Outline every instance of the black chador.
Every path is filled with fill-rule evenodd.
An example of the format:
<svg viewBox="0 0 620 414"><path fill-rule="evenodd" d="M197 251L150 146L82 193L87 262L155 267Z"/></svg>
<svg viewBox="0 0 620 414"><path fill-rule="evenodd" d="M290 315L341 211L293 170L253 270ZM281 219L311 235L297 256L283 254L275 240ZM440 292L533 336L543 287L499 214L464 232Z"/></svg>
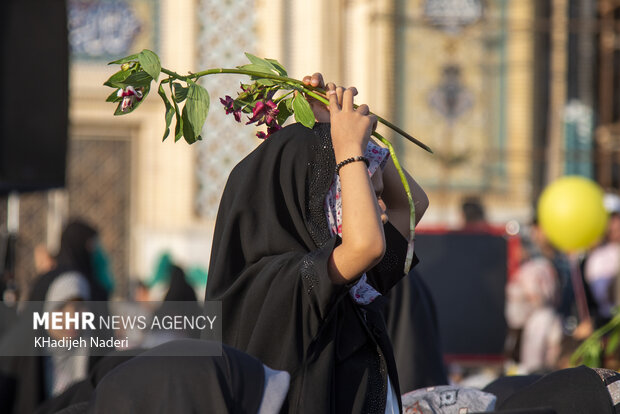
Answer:
<svg viewBox="0 0 620 414"><path fill-rule="evenodd" d="M360 412L383 413L385 409L388 375L398 399L400 393L392 349L381 312L383 297L367 305L357 305L349 294L349 286L332 284L328 276L328 258L341 239L330 235L324 205L325 197L334 176L335 160L328 124L317 124L312 130L295 123L271 136L236 166L230 176L223 195L216 222L206 295L208 301L222 301L223 341L256 357L270 367L291 372L292 380L284 411L299 413L329 413ZM407 241L389 222L385 227L386 253L382 261L367 273L369 283L380 293L385 293L403 277Z"/></svg>

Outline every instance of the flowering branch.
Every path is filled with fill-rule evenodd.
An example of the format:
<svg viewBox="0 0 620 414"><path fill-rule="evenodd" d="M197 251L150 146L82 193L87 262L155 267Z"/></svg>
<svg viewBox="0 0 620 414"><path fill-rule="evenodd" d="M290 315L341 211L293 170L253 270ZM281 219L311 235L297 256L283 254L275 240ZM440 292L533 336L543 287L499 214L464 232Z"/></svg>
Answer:
<svg viewBox="0 0 620 414"><path fill-rule="evenodd" d="M240 74L249 76L257 83L271 90L297 90L328 105L324 90L307 85L301 81L288 77L285 69L280 63L272 59L262 59L250 54L245 53L251 63L235 68L218 68L182 75L161 66L158 56L153 52L145 49L141 52L110 63L121 65L121 70L113 75L104 84L117 90L117 97L109 96L107 101L116 102L121 101L115 114L120 115L132 112L149 92L151 80L157 81L160 72L169 77L162 80L160 86L167 83L173 84L175 91L171 93L177 103L181 102L189 95L195 100L203 100L197 109L201 113L208 113L209 99L207 91L195 82L202 77L215 74ZM309 127L314 126L307 110L309 106L305 97L301 96L298 100L298 106L302 113L299 120L294 107L290 114L295 115L296 120ZM430 148L401 129L374 113L379 121L422 148L430 152ZM123 97L118 94L126 91L130 86L143 95L140 100L132 99L118 99ZM195 142L201 135L186 136L182 134L189 143ZM190 125L195 132L201 130L202 125ZM166 104L170 104L165 94L160 91L160 95ZM186 82L186 87L177 82Z"/></svg>
<svg viewBox="0 0 620 414"><path fill-rule="evenodd" d="M311 97L327 105L329 104L324 90L307 85L300 81L288 77L285 69L277 60L260 58L246 52L250 63L236 68L218 68L182 75L162 67L159 58L154 52L146 49L139 53L128 56L110 63L120 65L120 70L111 76L103 85L116 89L105 101L118 103L114 115L123 115L133 112L145 99L150 91L152 81L157 82L161 73L167 76L158 83L158 94L165 104L165 119L166 123L163 141L169 136L173 117L176 121L174 130L175 142L182 137L190 144L202 139L201 134L209 111L210 99L208 91L196 82L202 77L215 74L240 74L250 76L252 83L240 85L242 90L235 99L229 96L219 99L225 108L227 114L233 114L236 121L241 122L241 112L249 115L246 124L267 125L267 133L261 131L256 135L260 138L265 138L281 128L292 114L296 121L309 128L313 128L315 121L314 114L306 96ZM373 135L387 146L398 171L409 201L411 214L410 227L411 234L406 269L410 265L413 253L413 241L415 221L415 210L409 186L390 143L375 131ZM432 153L430 148L401 129L383 118L373 114L382 123L423 149ZM273 98L277 92L285 92L281 97ZM163 88L168 83L169 93ZM184 102L183 110L178 105Z"/></svg>

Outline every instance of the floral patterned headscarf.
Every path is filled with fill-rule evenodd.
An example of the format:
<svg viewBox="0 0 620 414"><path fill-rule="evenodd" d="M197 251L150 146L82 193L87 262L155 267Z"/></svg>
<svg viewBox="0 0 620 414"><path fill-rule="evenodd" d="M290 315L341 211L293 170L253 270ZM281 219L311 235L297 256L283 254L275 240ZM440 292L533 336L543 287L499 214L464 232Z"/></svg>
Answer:
<svg viewBox="0 0 620 414"><path fill-rule="evenodd" d="M324 206L330 230L332 236L338 235L342 236L342 211L341 188L340 178L338 174L335 174L332 184L326 196ZM384 169L389 155L389 149L380 147L370 140L363 155L369 160L368 173L371 177L378 168Z"/></svg>

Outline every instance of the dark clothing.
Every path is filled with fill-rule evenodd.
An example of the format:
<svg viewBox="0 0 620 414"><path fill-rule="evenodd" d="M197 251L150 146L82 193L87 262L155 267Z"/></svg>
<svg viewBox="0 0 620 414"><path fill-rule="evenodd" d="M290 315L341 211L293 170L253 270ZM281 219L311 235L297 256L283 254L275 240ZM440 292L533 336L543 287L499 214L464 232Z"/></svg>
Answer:
<svg viewBox="0 0 620 414"><path fill-rule="evenodd" d="M484 387L483 391L493 394L497 397L496 403L496 407L500 407L504 402L504 401L515 393L532 384L541 378L543 375L535 374L530 375L518 375L501 377L493 381Z"/></svg>
<svg viewBox="0 0 620 414"><path fill-rule="evenodd" d="M196 302L197 298L194 289L187 281L185 273L181 268L175 265L170 265L170 278L169 287L163 301L189 301Z"/></svg>
<svg viewBox="0 0 620 414"><path fill-rule="evenodd" d="M27 414L33 413L37 407L49 397L49 392L46 388L46 382L49 378L45 355L22 355L18 356L6 356L0 357L0 412L4 413ZM32 320L28 319L35 309L43 310L42 305L53 282L68 271L78 270L72 266L60 265L51 271L39 277L30 291L27 304L30 308L23 311L21 316L13 327L5 336L0 344L0 356L3 348L13 349L16 341L21 341L23 337L28 337L27 331L32 336ZM92 356L88 358L90 368L100 357ZM41 335L48 335L42 331Z"/></svg>
<svg viewBox="0 0 620 414"><path fill-rule="evenodd" d="M328 275L328 260L340 238L330 236L324 205L326 194L332 182L335 163L329 124L318 124L311 130L295 123L271 136L233 169L223 194L216 222L206 295L208 301L222 301L224 342L260 359L268 366L291 373L291 386L283 412L311 413L384 412L388 373L398 398L400 393L391 344L385 326L380 301L366 306L359 306L350 298L348 286L332 284ZM386 253L381 263L368 273L369 283L383 295L403 277L407 242L389 222L385 227Z"/></svg>
<svg viewBox="0 0 620 414"><path fill-rule="evenodd" d="M10 357L4 356L0 358L0 412L4 413L25 414L33 413L36 408L46 397L43 373L43 358L22 356L18 357Z"/></svg>
<svg viewBox="0 0 620 414"><path fill-rule="evenodd" d="M67 224L62 233L61 238L59 251L56 257L56 262L59 269L78 271L87 279L91 288L91 301L105 301L109 299L109 294L103 285L97 278L93 263L93 255L94 247L98 234L96 230L88 224L80 220L76 219ZM29 300L38 300L33 298L29 294ZM39 283L36 281L35 286Z"/></svg>
<svg viewBox="0 0 620 414"><path fill-rule="evenodd" d="M114 351L99 360L90 371L87 378L74 384L62 393L55 397L46 401L37 409L36 414L49 414L56 413L62 409L81 403L86 403L91 399L95 389L99 383L107 373L121 364L136 356L136 349L128 351Z"/></svg>
<svg viewBox="0 0 620 414"><path fill-rule="evenodd" d="M21 355L19 356L0 356L0 412L4 413L25 414L33 413L38 406L49 397L46 388L45 355ZM29 299L27 303L30 308L23 311L11 330L6 333L0 344L0 355L10 355L15 351L2 351L6 349L13 349L25 338L32 334L32 324L31 315L34 310L43 311L42 304L46 299L47 292L54 281L65 272L63 268L58 268L39 277L29 294ZM94 363L95 358L91 358L89 362ZM40 335L47 335L43 331Z"/></svg>
<svg viewBox="0 0 620 414"><path fill-rule="evenodd" d="M221 346L222 356L169 356L173 355L196 355L212 353L208 348L218 349L220 344L199 340L178 340L169 342L125 360L115 359L104 365L105 376L95 381L96 389L91 393L86 403L81 396L72 404L63 409L62 413L120 414L149 413L257 413L262 400L265 380L263 364L254 358L227 346Z"/></svg>
<svg viewBox="0 0 620 414"><path fill-rule="evenodd" d="M179 267L175 265L171 265L169 270L170 274L170 278L169 287L161 305L153 312L153 317L160 320L166 316L191 316L196 317L203 314L201 307L198 302L194 289L187 281L184 271ZM178 338L200 338L200 329L187 329L178 334ZM150 339L158 343L162 340L156 338L158 331L155 330L149 333L156 335ZM164 336L163 340L170 340L168 336Z"/></svg>
<svg viewBox="0 0 620 414"><path fill-rule="evenodd" d="M393 345L400 386L403 394L421 388L449 384L443 360L436 309L431 292L417 270L413 270L390 291L388 296L387 317L387 327Z"/></svg>
<svg viewBox="0 0 620 414"><path fill-rule="evenodd" d="M620 379L620 374L614 371L602 369L593 369L583 366L559 370L538 378L534 376L528 376L520 378L501 378L486 386L485 391L492 392L498 397L495 412L500 413L536 413L571 414L577 413L608 414L616 414L620 412L620 402L617 390Z"/></svg>

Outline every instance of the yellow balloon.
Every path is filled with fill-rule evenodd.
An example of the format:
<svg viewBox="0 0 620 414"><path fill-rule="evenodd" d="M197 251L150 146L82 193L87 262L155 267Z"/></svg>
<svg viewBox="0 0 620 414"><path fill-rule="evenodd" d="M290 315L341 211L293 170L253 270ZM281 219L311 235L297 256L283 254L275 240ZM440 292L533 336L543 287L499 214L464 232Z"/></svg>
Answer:
<svg viewBox="0 0 620 414"><path fill-rule="evenodd" d="M551 243L561 250L567 252L574 252L592 247L604 234L607 226L608 214L605 209L603 201L604 194L601 188L593 181L580 176L565 176L555 181L545 188L539 200L537 208L539 224Z"/></svg>

